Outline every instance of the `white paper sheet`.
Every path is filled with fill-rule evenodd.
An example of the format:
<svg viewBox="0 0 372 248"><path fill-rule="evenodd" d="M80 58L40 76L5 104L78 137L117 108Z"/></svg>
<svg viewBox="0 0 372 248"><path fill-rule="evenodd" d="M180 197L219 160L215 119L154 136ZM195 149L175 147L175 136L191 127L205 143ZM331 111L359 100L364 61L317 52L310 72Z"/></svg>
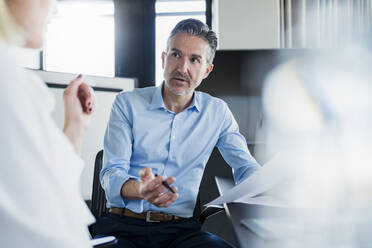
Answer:
<svg viewBox="0 0 372 248"><path fill-rule="evenodd" d="M298 221L294 219L288 218L262 218L258 219L245 219L241 220L241 224L250 230L257 235L264 239L286 239L296 237L301 233L303 225Z"/></svg>
<svg viewBox="0 0 372 248"><path fill-rule="evenodd" d="M278 155L268 162L257 171L248 178L228 191L224 194L207 204L207 206L212 205L219 205L228 202L232 202L243 197L246 199L253 197L268 191L274 187L288 180L292 175L289 166L282 161L288 161L285 156L285 154Z"/></svg>
<svg viewBox="0 0 372 248"><path fill-rule="evenodd" d="M296 207L294 203L289 203L287 199L281 199L271 195L263 195L265 196L261 196L248 198L243 197L236 200L234 202L249 204L260 205L276 207L287 208Z"/></svg>

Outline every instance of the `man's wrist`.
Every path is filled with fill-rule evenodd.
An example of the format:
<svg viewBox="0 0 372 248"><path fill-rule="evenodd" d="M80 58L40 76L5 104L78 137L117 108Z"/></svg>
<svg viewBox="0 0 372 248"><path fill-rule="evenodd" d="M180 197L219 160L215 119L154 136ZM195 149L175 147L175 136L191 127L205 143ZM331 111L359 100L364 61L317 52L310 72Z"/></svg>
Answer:
<svg viewBox="0 0 372 248"><path fill-rule="evenodd" d="M141 190L143 186L143 183L140 181L136 181L138 186L137 189L137 194L138 198L143 199L144 199L144 197L141 192L143 191Z"/></svg>
<svg viewBox="0 0 372 248"><path fill-rule="evenodd" d="M123 185L121 189L121 196L126 199L142 199L144 198L141 193L141 182L132 179L128 179Z"/></svg>

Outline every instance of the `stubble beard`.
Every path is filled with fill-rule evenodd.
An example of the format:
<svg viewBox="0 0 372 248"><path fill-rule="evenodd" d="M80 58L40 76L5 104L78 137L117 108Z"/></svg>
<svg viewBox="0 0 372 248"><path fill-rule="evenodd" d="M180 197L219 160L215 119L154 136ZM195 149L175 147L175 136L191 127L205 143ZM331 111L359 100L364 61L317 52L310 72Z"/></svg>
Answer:
<svg viewBox="0 0 372 248"><path fill-rule="evenodd" d="M189 82L191 81L187 82L188 88L180 90L176 90L177 87L172 85L177 85L177 83L173 84L171 82L167 83L168 87L168 88L174 95L181 96L185 96L191 93L194 90L191 87L191 82Z"/></svg>
<svg viewBox="0 0 372 248"><path fill-rule="evenodd" d="M191 94L189 93L193 90L189 88L190 89L185 89L181 91L179 91L175 90L171 85L170 87L168 87L170 91L174 94L178 96L185 96L189 94Z"/></svg>

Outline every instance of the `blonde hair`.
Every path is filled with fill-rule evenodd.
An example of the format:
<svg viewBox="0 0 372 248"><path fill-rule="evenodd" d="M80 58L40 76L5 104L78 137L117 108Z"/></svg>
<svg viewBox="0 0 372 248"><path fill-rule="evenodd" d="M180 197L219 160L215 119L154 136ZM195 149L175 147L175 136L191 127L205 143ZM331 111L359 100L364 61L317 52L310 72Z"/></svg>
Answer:
<svg viewBox="0 0 372 248"><path fill-rule="evenodd" d="M9 10L6 0L0 0L0 38L2 38L7 44L12 45L23 46L26 42L26 40L22 30L16 22L13 17Z"/></svg>

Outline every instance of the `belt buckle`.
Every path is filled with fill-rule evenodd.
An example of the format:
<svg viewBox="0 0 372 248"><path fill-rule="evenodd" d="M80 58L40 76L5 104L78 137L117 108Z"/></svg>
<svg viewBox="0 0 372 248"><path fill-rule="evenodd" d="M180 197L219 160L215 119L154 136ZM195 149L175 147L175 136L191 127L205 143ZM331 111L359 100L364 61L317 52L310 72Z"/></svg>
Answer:
<svg viewBox="0 0 372 248"><path fill-rule="evenodd" d="M160 213L156 211L147 211L146 214L146 222L159 222L161 221L157 221L151 220L151 213Z"/></svg>

